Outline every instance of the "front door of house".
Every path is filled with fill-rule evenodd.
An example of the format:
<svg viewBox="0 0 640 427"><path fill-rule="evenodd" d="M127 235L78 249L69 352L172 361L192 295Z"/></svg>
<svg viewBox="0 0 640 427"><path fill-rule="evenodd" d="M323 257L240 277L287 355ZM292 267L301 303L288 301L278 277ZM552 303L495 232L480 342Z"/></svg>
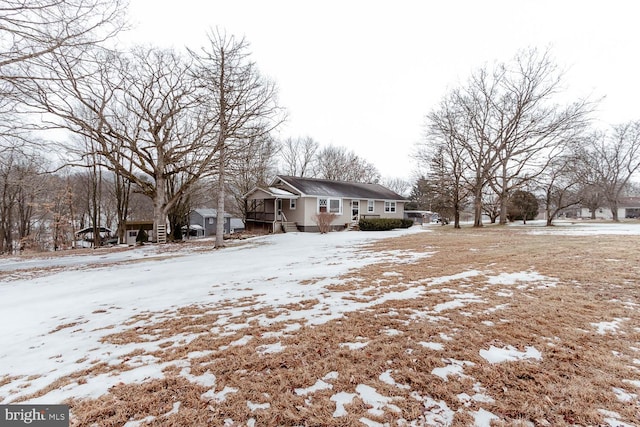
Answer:
<svg viewBox="0 0 640 427"><path fill-rule="evenodd" d="M277 199L276 202L276 219L277 221L281 221L282 219L282 199Z"/></svg>
<svg viewBox="0 0 640 427"><path fill-rule="evenodd" d="M351 202L352 214L352 222L356 222L359 221L359 200L354 200Z"/></svg>

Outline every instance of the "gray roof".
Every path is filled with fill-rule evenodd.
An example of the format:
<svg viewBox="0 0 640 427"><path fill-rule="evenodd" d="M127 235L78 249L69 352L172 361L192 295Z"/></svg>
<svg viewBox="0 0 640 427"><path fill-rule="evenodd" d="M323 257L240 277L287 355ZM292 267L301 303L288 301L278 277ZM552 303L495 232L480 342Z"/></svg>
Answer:
<svg viewBox="0 0 640 427"><path fill-rule="evenodd" d="M236 229L243 228L246 226L241 218L231 218L230 223L231 228Z"/></svg>
<svg viewBox="0 0 640 427"><path fill-rule="evenodd" d="M195 209L194 211L204 218L215 217L217 217L217 209L207 208L198 208L200 209ZM224 216L227 217L231 217L231 215L225 212Z"/></svg>
<svg viewBox="0 0 640 427"><path fill-rule="evenodd" d="M281 180L305 195L314 196L329 196L351 198L383 200L388 200L403 201L408 199L379 184L360 183L320 179L278 175L277 179Z"/></svg>

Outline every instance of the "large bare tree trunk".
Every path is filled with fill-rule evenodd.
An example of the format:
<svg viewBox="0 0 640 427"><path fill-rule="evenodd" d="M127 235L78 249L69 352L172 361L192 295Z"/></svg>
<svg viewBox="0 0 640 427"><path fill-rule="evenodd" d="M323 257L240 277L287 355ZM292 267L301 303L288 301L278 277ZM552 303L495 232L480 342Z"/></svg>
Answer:
<svg viewBox="0 0 640 427"><path fill-rule="evenodd" d="M483 227L482 218L482 193L481 189L477 189L474 199L474 227Z"/></svg>
<svg viewBox="0 0 640 427"><path fill-rule="evenodd" d="M614 199L609 201L610 208L612 213L612 217L613 221L618 222L620 221L618 213L618 203L617 199Z"/></svg>
<svg viewBox="0 0 640 427"><path fill-rule="evenodd" d="M508 185L507 171L506 164L503 163L502 166L502 177L501 175L502 184L500 189L501 191L499 195L500 209L500 219L499 223L502 225L507 225L507 218Z"/></svg>
<svg viewBox="0 0 640 427"><path fill-rule="evenodd" d="M155 180L155 193L153 198L154 216L154 241L159 242L159 233L158 235L159 228L165 227L165 232L166 234L167 215L166 202L167 180L163 173L165 166L163 160L163 155L159 155L158 158L157 168Z"/></svg>
<svg viewBox="0 0 640 427"><path fill-rule="evenodd" d="M217 207L216 230L215 248L220 248L224 247L224 226L225 220L224 216L225 206L225 160L226 149L223 143L220 148L220 158L218 168L218 190Z"/></svg>

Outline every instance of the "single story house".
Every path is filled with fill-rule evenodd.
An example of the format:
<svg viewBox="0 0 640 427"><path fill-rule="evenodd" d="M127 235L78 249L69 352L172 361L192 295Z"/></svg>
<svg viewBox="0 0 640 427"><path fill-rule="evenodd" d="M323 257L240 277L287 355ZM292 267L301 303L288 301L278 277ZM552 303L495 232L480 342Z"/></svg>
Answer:
<svg viewBox="0 0 640 427"><path fill-rule="evenodd" d="M202 236L206 237L216 234L216 226L218 213L217 209L203 208L191 210L189 217L189 226L193 229L198 229L198 236ZM231 230L230 220L231 222L231 215L227 213L224 213L224 234L229 234ZM198 226L200 227L193 227Z"/></svg>
<svg viewBox="0 0 640 427"><path fill-rule="evenodd" d="M618 219L626 219L640 218L640 197L622 197L618 203ZM609 220L613 219L613 215L610 208L606 206L604 206L595 211L595 218ZM580 207L579 217L588 219L592 217L592 213L590 209L585 207Z"/></svg>
<svg viewBox="0 0 640 427"><path fill-rule="evenodd" d="M323 212L334 213L336 217L331 224L335 230L348 228L363 218L404 218L404 206L409 200L382 185L278 175L267 188L256 187L245 195L248 207L247 211L246 226L248 230L260 229L271 232L290 231L320 231L315 216Z"/></svg>

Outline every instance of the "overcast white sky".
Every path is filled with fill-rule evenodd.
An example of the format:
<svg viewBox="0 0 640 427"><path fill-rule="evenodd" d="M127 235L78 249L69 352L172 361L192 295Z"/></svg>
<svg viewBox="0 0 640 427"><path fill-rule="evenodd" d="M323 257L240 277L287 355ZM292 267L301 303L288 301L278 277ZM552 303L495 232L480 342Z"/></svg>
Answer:
<svg viewBox="0 0 640 427"><path fill-rule="evenodd" d="M602 125L640 119L637 103L640 98L640 24L640 1L610 1L537 0L371 1L195 0L131 0L131 19L136 28L126 37L143 43L167 46L199 48L205 44L207 29L217 27L249 41L253 58L261 72L278 83L280 104L288 110L288 120L280 130L280 137L310 136L323 145L345 146L376 165L384 177L410 177L414 167L410 154L422 137L424 116L436 106L446 91L465 81L471 72L487 63L509 60L519 49L531 47L550 48L557 64L566 70L567 100L582 96L605 97L596 116Z"/></svg>

